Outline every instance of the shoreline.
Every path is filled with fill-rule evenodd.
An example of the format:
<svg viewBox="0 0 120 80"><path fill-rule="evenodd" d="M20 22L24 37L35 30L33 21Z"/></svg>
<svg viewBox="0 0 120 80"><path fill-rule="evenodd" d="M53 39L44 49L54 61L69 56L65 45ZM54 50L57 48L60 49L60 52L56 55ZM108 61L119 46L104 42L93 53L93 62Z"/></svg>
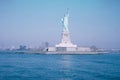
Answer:
<svg viewBox="0 0 120 80"><path fill-rule="evenodd" d="M62 52L58 51L36 51L32 50L34 51L28 51L30 50L26 51L28 50L23 51L11 50L12 51L2 50L0 52L8 52L19 53L32 54L57 54L55 55L60 54L64 54L62 55L69 54L74 54L72 55L77 54L109 54L111 52L87 52L73 51L67 51L63 52L62 50Z"/></svg>

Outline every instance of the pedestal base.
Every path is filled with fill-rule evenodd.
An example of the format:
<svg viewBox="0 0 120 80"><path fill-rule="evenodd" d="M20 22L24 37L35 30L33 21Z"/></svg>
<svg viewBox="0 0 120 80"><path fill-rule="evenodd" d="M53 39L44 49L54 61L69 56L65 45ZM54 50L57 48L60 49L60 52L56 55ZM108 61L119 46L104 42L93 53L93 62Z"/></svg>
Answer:
<svg viewBox="0 0 120 80"><path fill-rule="evenodd" d="M66 31L62 33L62 37L61 42L60 44L56 45L56 47L77 47L77 45L72 44L70 38L70 33L67 31Z"/></svg>

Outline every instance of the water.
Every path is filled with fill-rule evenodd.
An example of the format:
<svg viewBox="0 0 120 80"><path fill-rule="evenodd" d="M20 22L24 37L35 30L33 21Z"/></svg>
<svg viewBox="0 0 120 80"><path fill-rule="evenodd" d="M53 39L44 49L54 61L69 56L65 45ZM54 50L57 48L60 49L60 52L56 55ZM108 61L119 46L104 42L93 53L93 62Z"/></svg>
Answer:
<svg viewBox="0 0 120 80"><path fill-rule="evenodd" d="M106 54L88 55L49 55L31 54L18 54L10 53L0 52L0 80L120 80L120 54Z"/></svg>

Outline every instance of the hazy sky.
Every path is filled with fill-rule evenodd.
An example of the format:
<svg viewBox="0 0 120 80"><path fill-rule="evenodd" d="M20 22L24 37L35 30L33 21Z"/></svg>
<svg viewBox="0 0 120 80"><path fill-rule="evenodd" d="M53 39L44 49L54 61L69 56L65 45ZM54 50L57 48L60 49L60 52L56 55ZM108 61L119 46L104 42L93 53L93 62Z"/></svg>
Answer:
<svg viewBox="0 0 120 80"><path fill-rule="evenodd" d="M60 43L61 37L62 28L61 19L64 15L66 13L66 9L69 8L69 12L70 16L69 21L69 28L71 35L72 42L81 46L86 46L95 45L100 48L120 48L120 0L0 0L0 47L6 47L17 46L23 44L24 44L28 46L39 46L42 42L46 42L46 41L53 45Z"/></svg>

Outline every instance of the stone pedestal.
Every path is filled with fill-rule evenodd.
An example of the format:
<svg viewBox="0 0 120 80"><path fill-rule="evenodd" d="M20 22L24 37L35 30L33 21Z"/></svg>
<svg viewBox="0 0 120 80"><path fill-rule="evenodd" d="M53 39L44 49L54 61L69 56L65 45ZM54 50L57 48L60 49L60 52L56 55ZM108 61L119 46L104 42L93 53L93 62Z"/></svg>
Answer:
<svg viewBox="0 0 120 80"><path fill-rule="evenodd" d="M62 36L61 43L55 46L58 47L77 47L77 45L72 44L70 38L70 33L68 31L64 31L62 34Z"/></svg>

